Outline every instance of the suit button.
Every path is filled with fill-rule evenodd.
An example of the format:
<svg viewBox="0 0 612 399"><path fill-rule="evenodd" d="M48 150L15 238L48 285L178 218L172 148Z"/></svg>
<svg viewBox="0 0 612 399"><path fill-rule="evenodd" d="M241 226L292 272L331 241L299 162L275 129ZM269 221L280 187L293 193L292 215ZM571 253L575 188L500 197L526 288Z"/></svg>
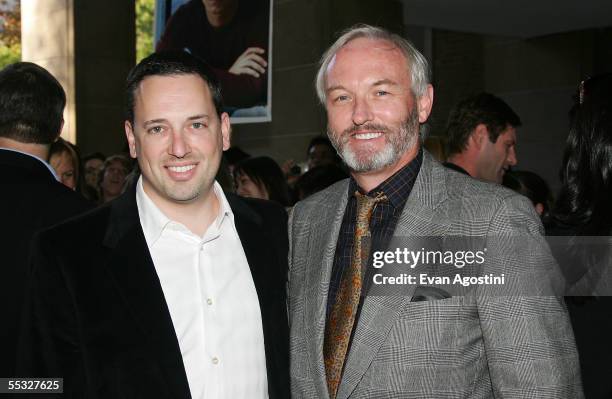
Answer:
<svg viewBox="0 0 612 399"><path fill-rule="evenodd" d="M215 365L217 365L219 363L219 359L217 357L213 357L212 359L212 363Z"/></svg>
<svg viewBox="0 0 612 399"><path fill-rule="evenodd" d="M208 305L212 305L213 303L212 299L210 298L209 297L206 301L206 302Z"/></svg>

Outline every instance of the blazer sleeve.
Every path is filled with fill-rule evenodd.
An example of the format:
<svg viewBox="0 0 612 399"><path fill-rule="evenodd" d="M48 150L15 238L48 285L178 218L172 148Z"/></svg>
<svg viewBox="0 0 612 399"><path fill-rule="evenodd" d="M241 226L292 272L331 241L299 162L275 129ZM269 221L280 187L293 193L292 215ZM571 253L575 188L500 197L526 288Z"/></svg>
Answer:
<svg viewBox="0 0 612 399"><path fill-rule="evenodd" d="M489 252L485 272L506 273L505 292L481 292L477 297L477 306L492 386L496 398L583 398L578 356L568 313L562 298L554 295L556 287L563 285L559 270L542 235L543 229L531 205L525 198L513 195L502 200L491 221L487 236L487 247L496 249Z"/></svg>
<svg viewBox="0 0 612 399"><path fill-rule="evenodd" d="M65 276L62 270L60 260L53 250L54 245L44 238L44 233L35 237L32 248L31 273L27 295L23 313L22 329L17 352L17 375L24 377L64 378L63 398L86 398L84 365L79 347L78 328L75 306L68 288Z"/></svg>
<svg viewBox="0 0 612 399"><path fill-rule="evenodd" d="M293 222L294 206L288 212L288 222L287 220L288 232L287 234L288 238L288 257L287 255L288 261L287 280L286 284L287 312L289 312L289 287L291 275L292 257L292 228Z"/></svg>

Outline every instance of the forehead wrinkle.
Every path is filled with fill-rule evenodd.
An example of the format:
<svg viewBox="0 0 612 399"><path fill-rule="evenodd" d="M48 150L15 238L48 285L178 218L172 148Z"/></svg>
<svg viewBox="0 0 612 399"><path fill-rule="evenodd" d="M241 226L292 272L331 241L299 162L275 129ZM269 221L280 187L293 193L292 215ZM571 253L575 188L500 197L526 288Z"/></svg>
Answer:
<svg viewBox="0 0 612 399"><path fill-rule="evenodd" d="M403 61L404 65L408 68L410 63L407 57L401 49L396 45L388 40L375 38L363 37L358 37L351 40L338 49L331 59L326 68L324 76L324 82L326 86L328 82L328 76L332 68L336 65L337 61L338 55L343 52L365 51L369 50L397 52ZM376 43L371 46L367 46L362 43L355 46L355 41L366 41ZM339 87L335 86L324 90L328 92ZM408 75L410 77L409 72Z"/></svg>

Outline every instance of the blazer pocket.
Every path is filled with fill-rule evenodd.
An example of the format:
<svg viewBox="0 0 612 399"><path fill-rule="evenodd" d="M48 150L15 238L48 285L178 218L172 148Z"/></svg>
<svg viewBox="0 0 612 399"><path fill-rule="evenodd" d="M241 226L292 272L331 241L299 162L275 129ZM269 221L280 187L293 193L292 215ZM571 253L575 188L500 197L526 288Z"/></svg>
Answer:
<svg viewBox="0 0 612 399"><path fill-rule="evenodd" d="M411 299L411 302L433 301L438 300L447 299L453 296L446 291L436 287L418 286L415 290Z"/></svg>

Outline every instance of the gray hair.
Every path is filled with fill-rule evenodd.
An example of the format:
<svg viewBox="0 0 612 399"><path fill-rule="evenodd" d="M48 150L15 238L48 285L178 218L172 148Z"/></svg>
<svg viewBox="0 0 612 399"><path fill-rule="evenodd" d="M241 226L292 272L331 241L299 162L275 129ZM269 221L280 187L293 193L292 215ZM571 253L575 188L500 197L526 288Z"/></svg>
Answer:
<svg viewBox="0 0 612 399"><path fill-rule="evenodd" d="M406 58L411 79L411 89L413 93L417 98L421 97L426 93L427 87L430 82L429 64L425 57L418 51L410 41L396 34L390 32L382 28L364 24L357 24L343 32L342 34L322 56L316 78L316 89L320 102L325 106L326 98L325 88L326 82L326 73L329 65L334 56L340 49L351 41L360 38L364 38L388 41L400 50Z"/></svg>

